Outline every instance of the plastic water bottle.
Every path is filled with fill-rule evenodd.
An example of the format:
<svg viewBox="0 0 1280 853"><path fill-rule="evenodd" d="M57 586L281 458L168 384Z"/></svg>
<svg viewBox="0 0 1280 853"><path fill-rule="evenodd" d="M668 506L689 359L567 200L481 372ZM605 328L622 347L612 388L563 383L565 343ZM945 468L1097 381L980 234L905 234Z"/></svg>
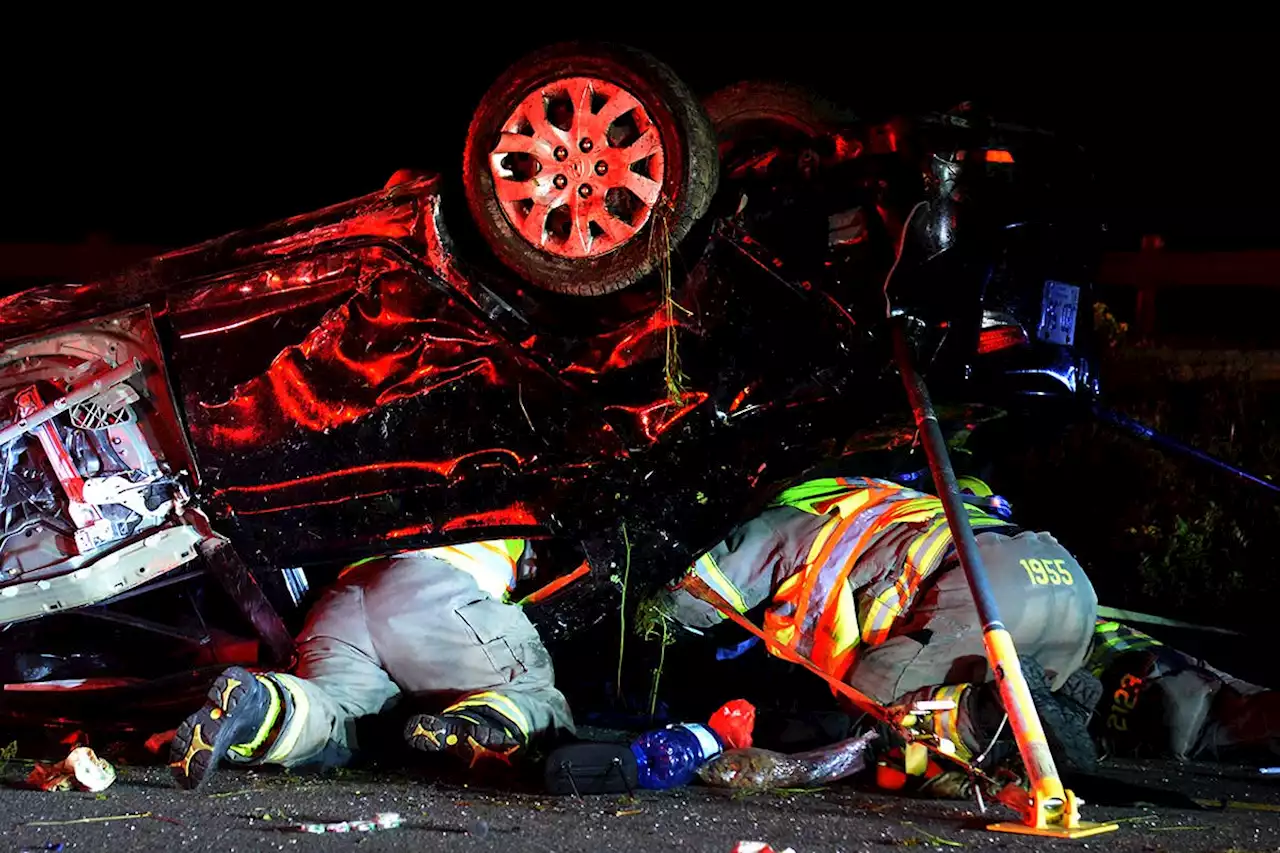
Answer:
<svg viewBox="0 0 1280 853"><path fill-rule="evenodd" d="M721 752L724 746L718 736L707 726L691 723L672 725L647 733L636 740L630 747L638 762L638 784L645 789L667 789L687 785L695 779L698 768Z"/></svg>

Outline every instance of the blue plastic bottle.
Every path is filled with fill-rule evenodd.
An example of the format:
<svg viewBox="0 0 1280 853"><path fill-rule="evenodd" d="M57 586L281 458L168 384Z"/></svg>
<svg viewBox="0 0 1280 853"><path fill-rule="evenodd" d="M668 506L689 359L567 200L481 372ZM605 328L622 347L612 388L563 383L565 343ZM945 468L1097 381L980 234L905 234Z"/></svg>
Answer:
<svg viewBox="0 0 1280 853"><path fill-rule="evenodd" d="M645 733L630 746L638 762L638 784L645 789L665 789L685 786L693 781L700 766L723 751L722 742L712 730L701 724L685 723Z"/></svg>

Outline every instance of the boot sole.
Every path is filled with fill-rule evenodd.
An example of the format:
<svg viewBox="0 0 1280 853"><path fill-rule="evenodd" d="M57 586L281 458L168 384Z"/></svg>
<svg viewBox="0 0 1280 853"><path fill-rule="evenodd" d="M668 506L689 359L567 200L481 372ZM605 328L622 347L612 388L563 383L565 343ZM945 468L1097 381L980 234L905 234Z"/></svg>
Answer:
<svg viewBox="0 0 1280 853"><path fill-rule="evenodd" d="M182 723L176 731L170 754L170 766L177 785L188 790L197 789L215 772L221 758L233 744L235 727L229 723L237 707L256 682L253 674L240 667L232 667L222 673L210 688L205 706Z"/></svg>
<svg viewBox="0 0 1280 853"><path fill-rule="evenodd" d="M472 768L481 760L495 760L510 766L512 757L521 750L521 746L488 747L478 742L473 734L462 735L447 731L448 725L439 718L427 713L410 718L404 730L404 740L413 750L433 754L449 754L467 763Z"/></svg>

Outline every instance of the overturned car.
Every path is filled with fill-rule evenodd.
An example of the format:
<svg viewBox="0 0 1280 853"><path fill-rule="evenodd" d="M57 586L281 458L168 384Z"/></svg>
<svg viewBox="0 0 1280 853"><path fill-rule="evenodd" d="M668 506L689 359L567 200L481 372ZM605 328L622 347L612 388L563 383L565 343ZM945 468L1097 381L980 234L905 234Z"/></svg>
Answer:
<svg viewBox="0 0 1280 853"><path fill-rule="evenodd" d="M529 607L548 642L571 638L618 607L617 571L625 562L636 585L665 580L775 485L853 452L909 447L913 434L883 335L887 315L907 314L920 360L956 431L1015 406L1087 403L1097 392L1089 325L1095 226L1082 202L1076 152L1042 131L998 123L967 106L945 114L866 121L790 87L747 82L699 103L669 68L629 48L572 44L548 48L517 63L484 97L469 132L460 180L404 171L378 193L162 256L98 282L41 287L0 299L0 712L9 721L41 717L55 700L61 720L74 723L93 702L129 695L163 716L157 683L175 708L187 701L173 681L204 689L204 668L291 657L291 627L311 585L363 557L481 538L553 539L568 552L543 561L543 575L588 567L564 592Z"/></svg>

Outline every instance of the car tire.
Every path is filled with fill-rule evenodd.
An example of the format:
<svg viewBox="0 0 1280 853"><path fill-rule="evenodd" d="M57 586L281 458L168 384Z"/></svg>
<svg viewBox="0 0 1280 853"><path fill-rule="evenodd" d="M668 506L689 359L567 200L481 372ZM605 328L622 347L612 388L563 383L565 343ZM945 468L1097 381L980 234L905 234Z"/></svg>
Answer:
<svg viewBox="0 0 1280 853"><path fill-rule="evenodd" d="M857 122L856 114L819 96L807 89L787 83L768 81L743 81L719 90L704 100L704 107L716 132L718 148L722 161L732 157L734 150L761 140L782 141L800 139L814 140L837 135L841 129Z"/></svg>
<svg viewBox="0 0 1280 853"><path fill-rule="evenodd" d="M558 293L585 296L603 295L629 287L653 271L708 210L718 182L719 166L713 129L698 100L669 68L648 54L623 46L568 43L548 47L517 62L485 93L469 129L464 155L463 180L468 206L479 232L499 260L531 284ZM603 118L633 103L620 115L603 125ZM573 101L587 99L586 113Z"/></svg>

